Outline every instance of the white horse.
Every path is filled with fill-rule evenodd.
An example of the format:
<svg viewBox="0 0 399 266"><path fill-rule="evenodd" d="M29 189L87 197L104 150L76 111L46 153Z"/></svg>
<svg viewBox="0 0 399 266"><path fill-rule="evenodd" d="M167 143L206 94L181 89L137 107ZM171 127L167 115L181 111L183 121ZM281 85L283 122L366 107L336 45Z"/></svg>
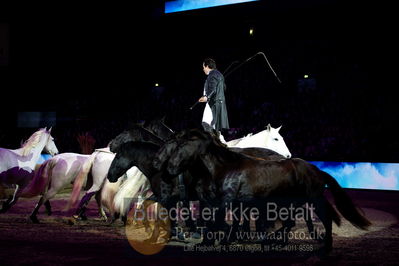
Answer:
<svg viewBox="0 0 399 266"><path fill-rule="evenodd" d="M45 204L47 212L50 216L51 212L51 207L49 201L51 199L68 184L74 183L74 187L71 198L77 198L83 185L88 179L89 173L91 178L91 185L82 202L87 203L90 198L95 194L101 217L105 220L107 219L106 215L101 205L100 193L98 193L102 187L110 165L115 155L110 152L108 148L104 148L95 151L93 154L89 155L74 153L65 153L59 154L45 161L37 170L32 181L22 192L20 196L27 198L42 195L30 216L30 218L34 223L38 223L37 214L42 204ZM68 203L67 208L71 208L71 203Z"/></svg>
<svg viewBox="0 0 399 266"><path fill-rule="evenodd" d="M125 175L121 177L114 183L109 182L107 178L101 191L101 207L106 208L112 217L111 223L115 221L117 218L121 217L124 222L126 222L126 218L128 213L134 204L139 204L146 199L147 192L149 192L151 188L151 185L146 177L138 168L134 166L127 171Z"/></svg>
<svg viewBox="0 0 399 266"><path fill-rule="evenodd" d="M51 215L51 207L49 201L51 199L61 190L76 179L86 161L90 159L90 155L86 155L74 153L61 153L43 162L37 170L31 183L20 193L20 197L30 198L38 195L42 195L29 218L35 223L38 223L37 214L42 204L44 203L48 214Z"/></svg>
<svg viewBox="0 0 399 266"><path fill-rule="evenodd" d="M104 220L108 220L103 208L104 206L112 216L125 216L128 207L126 203L124 203L124 198L129 199L138 197L140 191L144 192L147 190L139 190L140 187L148 189L149 185L147 178L135 167L133 167L126 172L126 176L119 177L117 184L110 183L107 179L108 170L115 156L115 154L109 151L109 148L104 148L102 149L98 149L93 152L89 159L85 161L76 180L75 180L70 200L68 204L68 208L76 208L74 218L77 219L84 214L86 207L93 195L96 195L96 200L99 205L99 209ZM94 182L81 199L77 207L76 204L84 183L86 182L89 173L90 171ZM144 183L148 184L146 187Z"/></svg>
<svg viewBox="0 0 399 266"><path fill-rule="evenodd" d="M15 190L13 196L8 199L3 205L3 207L0 212L6 212L11 206L15 204L18 199L20 191L27 186L34 176L34 171L36 164L40 157L43 150L53 155L57 154L58 150L54 142L54 139L51 135L51 129L42 128L32 134L28 140L19 149L11 150L3 148L0 148L0 183L6 186L10 186L15 185Z"/></svg>
<svg viewBox="0 0 399 266"><path fill-rule="evenodd" d="M74 183L73 189L71 195L71 197L68 204L68 208L77 208L74 217L77 218L80 216L84 217L85 213L86 206L94 195L96 195L96 200L98 196L97 204L99 202L101 207L100 192L105 182L106 177L108 173L109 168L115 156L115 154L111 152L108 147L100 149L97 149L90 155L88 160L84 162L84 164L80 170L77 178ZM78 206L76 206L78 197L80 196L80 193L84 184L87 180L88 174L91 172L92 179L93 183L81 199ZM105 220L107 219L106 215L101 208L101 215Z"/></svg>
<svg viewBox="0 0 399 266"><path fill-rule="evenodd" d="M255 147L266 148L274 151L282 155L287 158L291 158L291 154L282 137L279 132L282 126L277 128L273 128L269 123L264 131L262 131L255 134L251 133L244 137L226 142L221 134L219 139L229 147L247 148L251 147Z"/></svg>

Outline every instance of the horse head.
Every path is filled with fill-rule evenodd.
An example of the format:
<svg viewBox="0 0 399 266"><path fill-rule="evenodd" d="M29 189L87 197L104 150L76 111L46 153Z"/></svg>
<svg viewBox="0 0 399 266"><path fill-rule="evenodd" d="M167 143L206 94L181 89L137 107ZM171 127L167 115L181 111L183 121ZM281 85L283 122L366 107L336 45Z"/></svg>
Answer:
<svg viewBox="0 0 399 266"><path fill-rule="evenodd" d="M125 174L127 168L128 170L129 168L127 165L127 160L123 159L122 153L118 152L120 153L117 153L112 161L108 171L107 178L111 183L112 183L116 182L119 178Z"/></svg>
<svg viewBox="0 0 399 266"><path fill-rule="evenodd" d="M48 131L45 127L43 130L44 135L48 138L47 139L43 150L46 152L47 152L52 156L53 156L59 153L58 149L55 144L54 139L51 135L51 131L52 129L51 127Z"/></svg>
<svg viewBox="0 0 399 266"><path fill-rule="evenodd" d="M117 153L119 149L119 148L122 144L133 140L133 136L132 136L130 131L126 130L125 130L113 139L111 141L109 144L110 151L114 153Z"/></svg>
<svg viewBox="0 0 399 266"><path fill-rule="evenodd" d="M147 129L139 125L134 125L128 130L126 130L121 133L112 140L111 141L109 145L111 153L112 152L117 153L119 149L120 146L125 143L131 141L147 141L155 143L161 146L164 142L164 140Z"/></svg>
<svg viewBox="0 0 399 266"><path fill-rule="evenodd" d="M265 131L267 133L266 136L266 148L273 150L287 158L291 158L291 153L286 145L284 140L282 136L280 135L279 130L280 130L282 126L278 127L279 128L274 128L269 124L268 124Z"/></svg>
<svg viewBox="0 0 399 266"><path fill-rule="evenodd" d="M131 141L121 144L113 160L109 169L107 178L111 183L117 181L119 177L123 176L127 170L129 170L133 166L135 166L148 177L149 179L153 172L152 162L154 157L160 146L156 144L151 142L139 141Z"/></svg>

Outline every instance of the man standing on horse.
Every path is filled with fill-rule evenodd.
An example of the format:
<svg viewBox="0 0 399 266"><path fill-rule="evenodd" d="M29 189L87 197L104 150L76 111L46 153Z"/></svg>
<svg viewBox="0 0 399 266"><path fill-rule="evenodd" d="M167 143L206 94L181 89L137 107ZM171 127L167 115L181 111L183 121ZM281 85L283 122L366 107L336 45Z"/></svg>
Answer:
<svg viewBox="0 0 399 266"><path fill-rule="evenodd" d="M208 125L220 132L223 129L229 129L229 124L227 111L224 92L226 88L223 74L216 69L216 64L214 60L210 58L206 58L203 62L203 69L204 73L208 76L205 82L204 89L204 95L197 101L206 103L203 115L202 122L205 129Z"/></svg>

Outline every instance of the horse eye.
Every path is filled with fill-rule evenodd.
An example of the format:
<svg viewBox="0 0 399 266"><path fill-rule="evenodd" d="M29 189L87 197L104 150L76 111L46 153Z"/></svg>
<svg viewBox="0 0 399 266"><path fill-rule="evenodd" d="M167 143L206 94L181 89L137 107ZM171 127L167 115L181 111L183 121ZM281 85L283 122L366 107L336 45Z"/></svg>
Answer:
<svg viewBox="0 0 399 266"><path fill-rule="evenodd" d="M275 141L278 141L278 138L274 138Z"/></svg>

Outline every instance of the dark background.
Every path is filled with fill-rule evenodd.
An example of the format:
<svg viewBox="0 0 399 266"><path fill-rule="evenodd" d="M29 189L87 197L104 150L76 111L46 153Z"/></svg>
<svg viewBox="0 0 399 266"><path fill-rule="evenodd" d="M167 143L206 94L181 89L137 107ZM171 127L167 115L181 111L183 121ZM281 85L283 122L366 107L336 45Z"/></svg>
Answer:
<svg viewBox="0 0 399 266"><path fill-rule="evenodd" d="M282 82L278 82L262 56L256 56L227 76L227 104L232 131L226 133L229 139L260 131L269 123L274 127L283 126L280 132L294 156L312 160L397 162L399 157L396 127L397 118L396 89L396 62L394 17L390 7L372 3L353 1L346 3L331 0L285 1L272 0L168 14L163 14L163 2L125 4L26 4L19 6L3 6L0 10L0 42L1 46L0 75L1 100L0 147L17 148L22 138L28 138L36 129L18 125L18 114L22 112L56 112L56 121L40 121L39 126L53 126L53 134L60 152L79 152L76 135L88 131L96 140L96 148L104 146L131 123L164 116L168 125L176 130L199 125L203 108L200 104L192 112L187 109L201 96L205 77L202 71L202 60L207 56L215 58L219 69L223 72L235 61L242 62L259 52L264 52ZM249 28L254 28L254 36L249 35ZM162 91L154 87L159 82ZM307 73L311 79L302 78Z"/></svg>

